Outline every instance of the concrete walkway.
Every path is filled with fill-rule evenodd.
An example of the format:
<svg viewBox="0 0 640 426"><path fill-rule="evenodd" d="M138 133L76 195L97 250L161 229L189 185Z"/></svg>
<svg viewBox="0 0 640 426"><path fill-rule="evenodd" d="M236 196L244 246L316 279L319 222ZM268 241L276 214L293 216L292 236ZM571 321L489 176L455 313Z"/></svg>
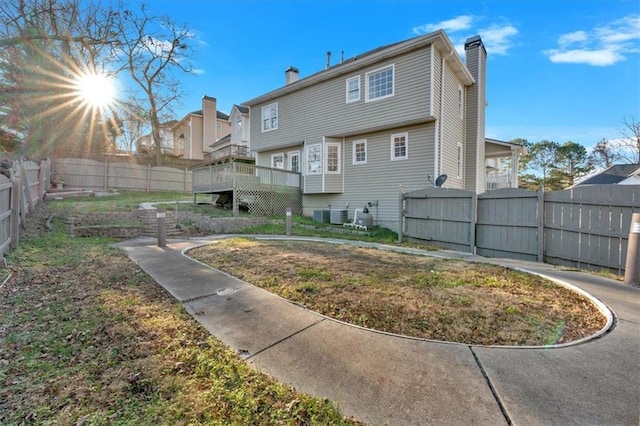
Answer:
<svg viewBox="0 0 640 426"><path fill-rule="evenodd" d="M136 239L117 244L145 271L185 306L186 310L208 330L258 369L311 395L328 398L336 402L344 414L372 424L407 425L429 424L480 425L638 425L640 421L640 290L615 281L579 272L568 271L545 264L482 258L454 252L424 252L430 255L493 262L543 275L576 286L592 295L615 313L611 326L598 337L578 344L549 348L498 348L420 340L370 331L328 319L189 258L182 254L185 250L223 237L170 241L166 247L159 248L155 239Z"/></svg>

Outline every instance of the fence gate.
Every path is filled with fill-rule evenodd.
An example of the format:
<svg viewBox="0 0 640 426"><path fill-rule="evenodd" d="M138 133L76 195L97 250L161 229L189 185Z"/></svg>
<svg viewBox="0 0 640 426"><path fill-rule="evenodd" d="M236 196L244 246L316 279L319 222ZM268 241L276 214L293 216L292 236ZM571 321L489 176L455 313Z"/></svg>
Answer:
<svg viewBox="0 0 640 426"><path fill-rule="evenodd" d="M454 189L434 188L428 188L401 194L401 205L404 221L400 224L403 236L427 241L428 243L442 248L473 253L475 242L475 235L474 231L475 225L476 194L472 192Z"/></svg>
<svg viewBox="0 0 640 426"><path fill-rule="evenodd" d="M543 197L542 191L535 192L516 188L508 188L489 191L478 196L477 205L476 244L476 254L487 257L501 257L532 261L542 261L543 237L542 219Z"/></svg>

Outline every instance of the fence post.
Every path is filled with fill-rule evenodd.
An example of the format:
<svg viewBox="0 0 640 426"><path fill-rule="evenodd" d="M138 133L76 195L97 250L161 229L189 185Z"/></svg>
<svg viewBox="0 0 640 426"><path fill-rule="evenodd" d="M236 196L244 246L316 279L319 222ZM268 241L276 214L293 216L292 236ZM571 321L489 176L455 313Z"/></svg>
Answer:
<svg viewBox="0 0 640 426"><path fill-rule="evenodd" d="M403 185L399 185L399 210L398 233L398 242L401 243L403 239L404 216L404 205L403 207L404 196L402 186Z"/></svg>
<svg viewBox="0 0 640 426"><path fill-rule="evenodd" d="M545 210L544 201L544 192L541 185L539 186L537 191L538 221L537 257L537 262L544 262L544 214Z"/></svg>
<svg viewBox="0 0 640 426"><path fill-rule="evenodd" d="M109 159L105 158L104 175L104 191L107 192L108 190L108 160Z"/></svg>
<svg viewBox="0 0 640 426"><path fill-rule="evenodd" d="M625 270L624 283L640 287L640 213L633 213L628 239L627 252Z"/></svg>
<svg viewBox="0 0 640 426"><path fill-rule="evenodd" d="M20 177L16 175L13 180L13 185L11 195L11 237L10 248L15 250L18 246L19 240L19 233L20 215L21 205L20 194L22 185Z"/></svg>
<svg viewBox="0 0 640 426"><path fill-rule="evenodd" d="M20 163L20 170L21 176L25 181L25 182L22 187L25 192L24 196L28 199L27 200L29 211L32 211L34 207L32 198L31 194L31 190L30 181L28 177L28 175L24 166L24 163Z"/></svg>
<svg viewBox="0 0 640 426"><path fill-rule="evenodd" d="M477 207L478 203L477 200L478 196L477 193L474 193L471 198L470 215L469 219L470 221L469 234L470 232L469 239L469 251L472 255L476 253L476 237L477 215Z"/></svg>

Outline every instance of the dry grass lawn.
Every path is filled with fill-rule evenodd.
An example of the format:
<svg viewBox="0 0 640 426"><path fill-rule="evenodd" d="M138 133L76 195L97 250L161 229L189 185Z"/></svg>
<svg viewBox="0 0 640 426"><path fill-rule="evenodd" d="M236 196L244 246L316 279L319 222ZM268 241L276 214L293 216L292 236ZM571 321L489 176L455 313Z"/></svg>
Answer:
<svg viewBox="0 0 640 426"><path fill-rule="evenodd" d="M371 329L415 337L471 344L496 345L546 345L569 342L593 334L604 326L606 320L599 310L584 297L545 279L498 266L454 260L446 260L353 246L311 242L233 238L192 250L189 256L329 317Z"/></svg>

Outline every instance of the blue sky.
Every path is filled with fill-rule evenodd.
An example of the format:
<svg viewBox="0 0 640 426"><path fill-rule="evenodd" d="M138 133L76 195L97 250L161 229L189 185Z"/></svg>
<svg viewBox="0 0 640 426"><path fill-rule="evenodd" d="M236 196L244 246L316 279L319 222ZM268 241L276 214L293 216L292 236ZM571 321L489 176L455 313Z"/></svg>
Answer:
<svg viewBox="0 0 640 426"><path fill-rule="evenodd" d="M546 139L562 143L571 140L589 148L602 138L613 139L620 137L623 118L640 119L640 1L626 1L490 1L371 1L271 1L154 0L148 4L154 12L171 15L177 23L185 24L194 30L199 47L193 61L197 73L183 78L186 94L180 107L176 108L177 118L200 108L202 95L217 97L219 110L228 113L231 107L284 85L284 70L290 66L298 67L301 79L324 68L327 50L332 52L332 63L339 61L342 50L346 58L380 46L400 41L441 28L445 30L455 46L462 46L466 38L480 33L488 53L486 136L504 140L524 138L534 142Z"/></svg>

